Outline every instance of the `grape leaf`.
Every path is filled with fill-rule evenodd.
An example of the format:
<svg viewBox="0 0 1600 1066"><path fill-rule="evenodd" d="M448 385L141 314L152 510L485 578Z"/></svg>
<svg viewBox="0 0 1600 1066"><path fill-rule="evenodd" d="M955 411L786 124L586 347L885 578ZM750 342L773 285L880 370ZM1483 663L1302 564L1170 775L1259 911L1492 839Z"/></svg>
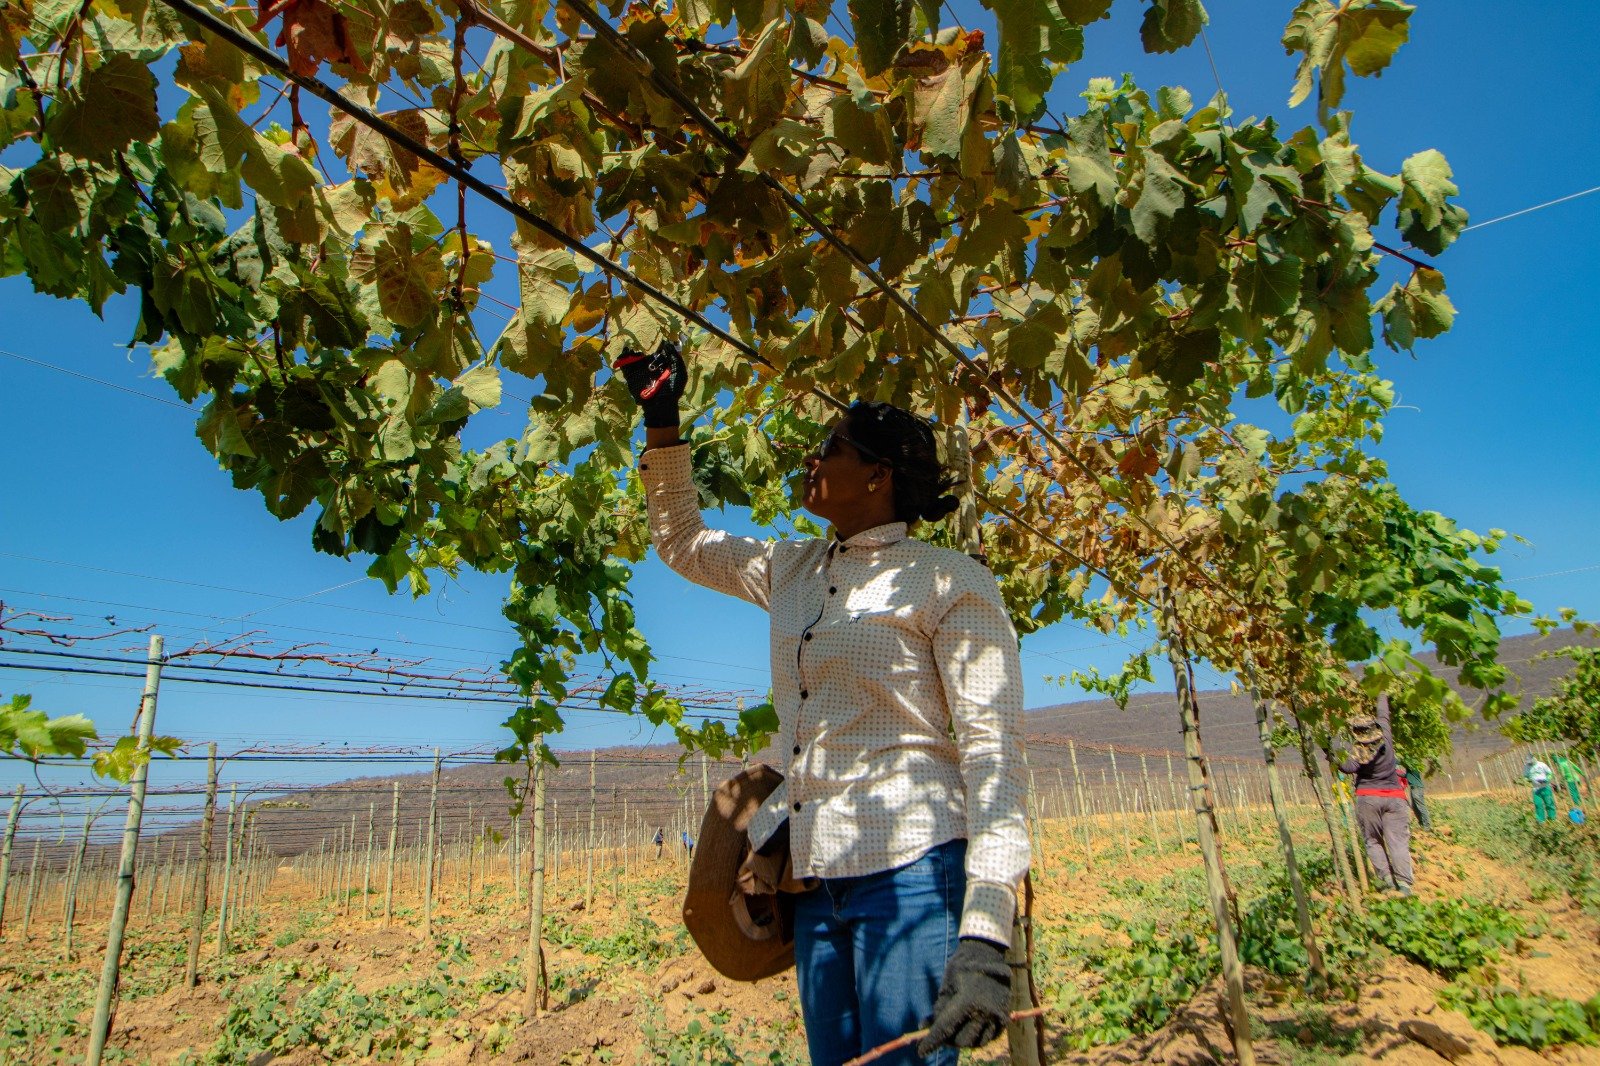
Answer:
<svg viewBox="0 0 1600 1066"><path fill-rule="evenodd" d="M106 164L114 163L117 153L136 141L153 140L161 128L157 112L155 79L148 66L127 53L115 53L99 66L90 68L77 84L68 87L45 113L45 127L57 149L80 158Z"/></svg>

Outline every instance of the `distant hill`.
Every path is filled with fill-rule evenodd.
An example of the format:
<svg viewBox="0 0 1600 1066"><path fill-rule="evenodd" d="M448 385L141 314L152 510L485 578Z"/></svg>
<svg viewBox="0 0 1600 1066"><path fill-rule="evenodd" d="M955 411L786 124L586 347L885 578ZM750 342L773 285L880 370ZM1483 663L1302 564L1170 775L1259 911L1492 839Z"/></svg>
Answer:
<svg viewBox="0 0 1600 1066"><path fill-rule="evenodd" d="M1155 693L1131 698L1126 711L1106 699L1071 702L1033 709L1028 714L1027 732L1036 736L1071 736L1081 744L1087 742L1137 745L1152 750L1182 750L1172 693ZM1539 654L1572 645L1595 646L1600 640L1564 629L1546 636L1532 635L1509 638L1502 643L1500 660L1517 677L1511 688L1521 694L1520 706L1553 691L1555 682L1571 665L1562 659L1540 660ZM1219 690L1200 691L1201 735L1209 755L1261 761L1253 708L1247 697ZM1466 766L1511 747L1511 742L1498 732L1495 724L1476 717L1454 727L1455 766ZM1481 693L1456 685L1457 670L1440 666L1434 656L1421 658L1456 687L1470 706L1481 702Z"/></svg>
<svg viewBox="0 0 1600 1066"><path fill-rule="evenodd" d="M1128 792L1142 788L1146 770L1161 806L1174 787L1167 782L1169 760L1179 781L1183 777L1182 742L1172 693L1154 693L1133 697L1125 711L1109 700L1083 700L1035 708L1026 714L1029 767L1041 792L1072 787L1073 756L1085 787L1094 792L1120 775ZM704 806L702 793L739 769L734 761L703 765L698 757L680 763L680 748L658 745L604 749L594 754L594 804L596 825L616 827L626 814L631 833L653 834L655 826L697 825ZM358 840L365 840L369 804L374 812L378 847L386 847L393 782L400 782L400 843L414 842L429 805L429 773L360 778L281 794L255 815L261 835L280 855L314 849L341 829L348 833L354 816ZM516 768L481 763L447 768L442 775L439 800L442 831L447 844L487 826L501 833L510 833L504 777ZM1217 689L1199 692L1202 740L1216 767L1223 772L1263 763L1252 708L1247 698ZM561 766L548 774L549 825L567 841L584 839L590 822L589 752L564 752ZM1538 660L1539 653L1575 644L1600 643L1563 630L1544 637L1533 635L1508 639L1502 646L1502 661L1517 675L1522 701L1551 692L1566 663ZM1512 746L1490 723L1477 719L1456 726L1454 768L1463 768ZM163 833L163 842L197 842L198 826ZM1470 704L1477 694L1462 692ZM1454 670L1440 671L1453 680Z"/></svg>

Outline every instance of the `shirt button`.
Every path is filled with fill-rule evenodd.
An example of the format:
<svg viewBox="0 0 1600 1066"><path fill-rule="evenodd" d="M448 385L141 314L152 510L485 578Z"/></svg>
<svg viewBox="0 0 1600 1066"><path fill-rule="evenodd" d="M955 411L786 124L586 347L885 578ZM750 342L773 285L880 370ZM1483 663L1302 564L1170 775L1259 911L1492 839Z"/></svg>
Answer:
<svg viewBox="0 0 1600 1066"><path fill-rule="evenodd" d="M803 700L808 698L808 690L802 690L800 693L800 698Z"/></svg>
<svg viewBox="0 0 1600 1066"><path fill-rule="evenodd" d="M808 641L812 640L813 634L808 632L804 634L804 640Z"/></svg>
<svg viewBox="0 0 1600 1066"><path fill-rule="evenodd" d="M792 810L796 812L800 811L802 807L801 803L797 801L792 804Z"/></svg>
<svg viewBox="0 0 1600 1066"><path fill-rule="evenodd" d="M830 596L837 593L837 586L830 586L829 591Z"/></svg>
<svg viewBox="0 0 1600 1066"><path fill-rule="evenodd" d="M848 546L841 545L839 549L840 553L842 554L848 551Z"/></svg>
<svg viewBox="0 0 1600 1066"><path fill-rule="evenodd" d="M793 754L797 755L801 754L801 746L795 745L793 749Z"/></svg>

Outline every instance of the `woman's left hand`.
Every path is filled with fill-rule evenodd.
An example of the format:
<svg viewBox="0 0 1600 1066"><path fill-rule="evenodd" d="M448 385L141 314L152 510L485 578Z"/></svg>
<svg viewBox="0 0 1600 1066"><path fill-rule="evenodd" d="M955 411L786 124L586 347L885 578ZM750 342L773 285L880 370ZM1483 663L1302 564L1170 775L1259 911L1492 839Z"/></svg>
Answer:
<svg viewBox="0 0 1600 1066"><path fill-rule="evenodd" d="M642 410L646 428L678 428L678 405L686 384L687 369L677 346L669 341L663 341L654 353L649 355L627 348L614 365L614 370L622 376L632 397Z"/></svg>
<svg viewBox="0 0 1600 1066"><path fill-rule="evenodd" d="M980 938L964 937L947 965L943 985L935 1004L933 1020L928 1034L917 1045L917 1053L925 1058L941 1046L973 1048L983 1046L997 1037L1009 1022L1011 997L1010 970L1002 946Z"/></svg>

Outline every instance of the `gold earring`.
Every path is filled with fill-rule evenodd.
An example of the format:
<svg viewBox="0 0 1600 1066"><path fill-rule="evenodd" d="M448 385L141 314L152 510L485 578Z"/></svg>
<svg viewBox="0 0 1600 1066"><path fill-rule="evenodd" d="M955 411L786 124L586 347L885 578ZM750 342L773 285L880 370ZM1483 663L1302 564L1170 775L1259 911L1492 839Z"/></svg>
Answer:
<svg viewBox="0 0 1600 1066"><path fill-rule="evenodd" d="M868 488L869 493L871 492L875 492L878 487L876 483L869 483Z"/></svg>

